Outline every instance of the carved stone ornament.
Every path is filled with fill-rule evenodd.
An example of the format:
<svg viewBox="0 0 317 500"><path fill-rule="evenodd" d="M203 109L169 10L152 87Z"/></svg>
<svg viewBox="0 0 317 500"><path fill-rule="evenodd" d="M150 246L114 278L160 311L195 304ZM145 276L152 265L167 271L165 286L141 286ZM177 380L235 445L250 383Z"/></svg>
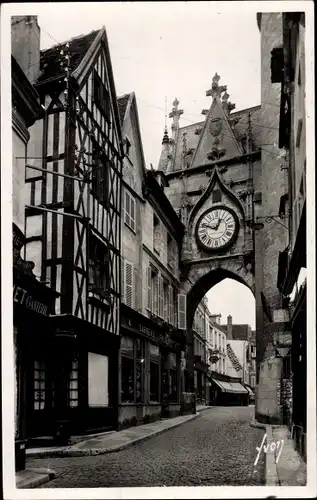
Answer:
<svg viewBox="0 0 317 500"><path fill-rule="evenodd" d="M225 155L226 151L225 149L221 149L214 147L216 148L212 148L212 151L207 154L207 159L213 161L220 159L221 157Z"/></svg>
<svg viewBox="0 0 317 500"><path fill-rule="evenodd" d="M195 131L195 135L200 135L202 131L202 130L201 126L199 129L198 127Z"/></svg>
<svg viewBox="0 0 317 500"><path fill-rule="evenodd" d="M223 123L221 118L215 118L211 120L209 127L210 132L213 137L217 137L220 133L221 132L223 127Z"/></svg>

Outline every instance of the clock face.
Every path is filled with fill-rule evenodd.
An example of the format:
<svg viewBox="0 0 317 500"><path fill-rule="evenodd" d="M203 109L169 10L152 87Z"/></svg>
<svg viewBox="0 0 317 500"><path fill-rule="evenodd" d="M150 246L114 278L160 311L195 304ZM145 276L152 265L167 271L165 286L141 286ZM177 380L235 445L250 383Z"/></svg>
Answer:
<svg viewBox="0 0 317 500"><path fill-rule="evenodd" d="M196 227L196 236L199 246L208 251L213 251L222 250L233 243L237 236L239 225L238 219L234 211L227 207L221 206L217 206L206 211L200 218Z"/></svg>

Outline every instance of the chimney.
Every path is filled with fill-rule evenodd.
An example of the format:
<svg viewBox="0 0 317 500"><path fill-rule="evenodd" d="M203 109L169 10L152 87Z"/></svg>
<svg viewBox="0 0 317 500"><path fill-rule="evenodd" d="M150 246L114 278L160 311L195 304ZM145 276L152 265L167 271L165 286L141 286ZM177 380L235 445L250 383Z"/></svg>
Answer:
<svg viewBox="0 0 317 500"><path fill-rule="evenodd" d="M232 340L232 316L230 315L228 315L227 320L227 338L228 340Z"/></svg>
<svg viewBox="0 0 317 500"><path fill-rule="evenodd" d="M16 60L31 83L34 84L40 75L40 28L37 22L37 16L11 16L11 51L12 55Z"/></svg>

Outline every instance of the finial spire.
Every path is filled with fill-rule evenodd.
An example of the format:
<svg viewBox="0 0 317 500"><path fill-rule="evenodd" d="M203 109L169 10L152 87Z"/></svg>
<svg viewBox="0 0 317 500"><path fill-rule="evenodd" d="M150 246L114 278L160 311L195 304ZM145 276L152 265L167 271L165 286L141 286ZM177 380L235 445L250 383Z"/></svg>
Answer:
<svg viewBox="0 0 317 500"><path fill-rule="evenodd" d="M218 97L222 96L220 95L227 90L227 86L220 86L218 85L220 78L220 77L216 72L212 80L212 84L210 89L206 91L206 96L211 96L214 98L218 96Z"/></svg>
<svg viewBox="0 0 317 500"><path fill-rule="evenodd" d="M172 137L175 142L176 136L176 134L179 127L179 120L184 111L178 109L179 102L177 98L175 98L175 100L173 102L173 106L172 110L169 114L169 118L173 118L172 130L173 134Z"/></svg>

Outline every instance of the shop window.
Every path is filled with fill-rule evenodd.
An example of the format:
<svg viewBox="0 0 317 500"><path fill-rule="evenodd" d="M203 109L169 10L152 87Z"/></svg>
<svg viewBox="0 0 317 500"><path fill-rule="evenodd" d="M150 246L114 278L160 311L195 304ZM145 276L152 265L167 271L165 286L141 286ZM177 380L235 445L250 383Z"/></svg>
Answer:
<svg viewBox="0 0 317 500"><path fill-rule="evenodd" d="M122 357L121 360L121 401L125 403L129 402L130 403L134 403L134 359L132 358Z"/></svg>
<svg viewBox="0 0 317 500"><path fill-rule="evenodd" d="M90 407L107 407L109 404L109 390L108 386L109 376L109 364L107 356L95 353L89 352L88 355L88 403Z"/></svg>
<svg viewBox="0 0 317 500"><path fill-rule="evenodd" d="M159 402L159 348L151 343L150 346L150 402Z"/></svg>
<svg viewBox="0 0 317 500"><path fill-rule="evenodd" d="M46 392L46 373L45 366L44 362L38 361L34 361L34 410L40 410L45 408Z"/></svg>
<svg viewBox="0 0 317 500"><path fill-rule="evenodd" d="M78 405L78 361L73 359L70 374L68 386L68 405L71 407L77 407Z"/></svg>
<svg viewBox="0 0 317 500"><path fill-rule="evenodd" d="M137 339L136 342L136 403L139 403L143 401L143 387L144 353L144 341L140 339Z"/></svg>
<svg viewBox="0 0 317 500"><path fill-rule="evenodd" d="M89 285L95 288L100 289L104 291L107 289L109 281L109 252L107 247L104 243L91 233L90 232L89 241Z"/></svg>
<svg viewBox="0 0 317 500"><path fill-rule="evenodd" d="M177 402L178 400L178 392L177 373L177 369L176 354L174 353L170 353L169 357L170 373L170 401L173 402Z"/></svg>
<svg viewBox="0 0 317 500"><path fill-rule="evenodd" d="M107 157L97 144L94 143L92 153L92 169L91 190L92 194L96 197L101 204L106 205L108 200L108 183L109 161Z"/></svg>
<svg viewBox="0 0 317 500"><path fill-rule="evenodd" d="M131 230L135 232L136 224L136 203L135 199L131 193L129 193L126 189L125 193L124 204L124 213L125 211L124 219L125 223Z"/></svg>

